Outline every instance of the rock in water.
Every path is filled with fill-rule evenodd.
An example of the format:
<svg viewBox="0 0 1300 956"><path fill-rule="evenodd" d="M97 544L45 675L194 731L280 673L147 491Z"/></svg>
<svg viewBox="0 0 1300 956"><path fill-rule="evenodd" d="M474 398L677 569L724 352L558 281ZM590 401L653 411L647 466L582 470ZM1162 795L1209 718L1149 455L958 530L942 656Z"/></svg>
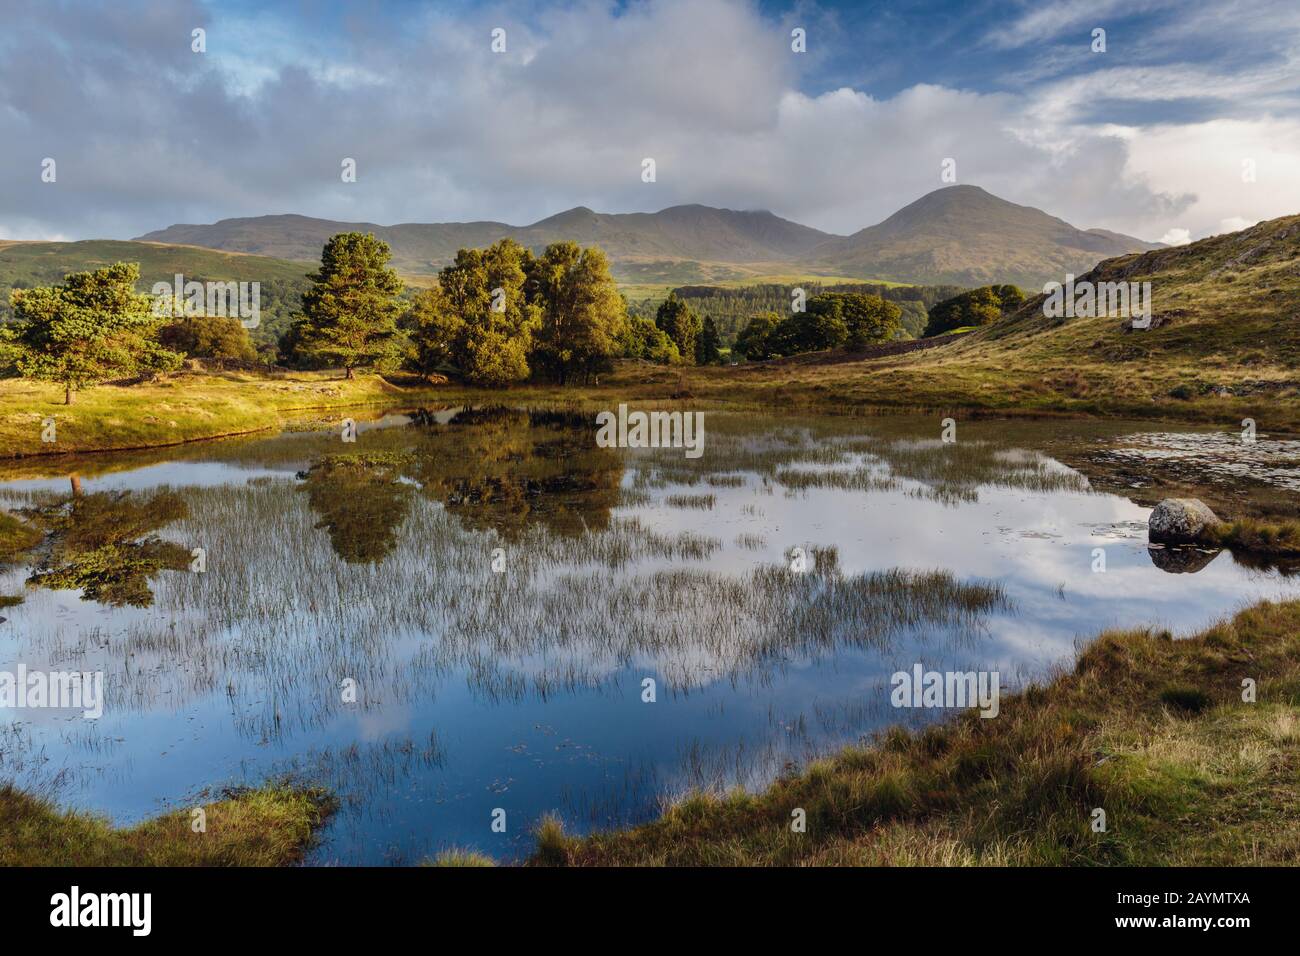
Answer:
<svg viewBox="0 0 1300 956"><path fill-rule="evenodd" d="M1186 544L1195 543L1199 534L1208 527L1219 523L1218 518L1206 504L1197 498L1167 499L1160 502L1152 512L1149 519L1149 540L1156 543L1173 544Z"/></svg>
<svg viewBox="0 0 1300 956"><path fill-rule="evenodd" d="M1197 573L1222 553L1218 550L1208 550L1203 548L1167 547L1157 544L1148 548L1148 553L1154 565L1166 573Z"/></svg>

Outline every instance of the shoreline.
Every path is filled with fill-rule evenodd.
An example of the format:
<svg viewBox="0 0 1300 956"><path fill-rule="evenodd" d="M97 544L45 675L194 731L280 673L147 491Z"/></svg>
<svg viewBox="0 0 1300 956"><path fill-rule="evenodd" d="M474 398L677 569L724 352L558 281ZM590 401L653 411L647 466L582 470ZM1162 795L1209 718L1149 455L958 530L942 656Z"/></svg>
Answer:
<svg viewBox="0 0 1300 956"><path fill-rule="evenodd" d="M130 386L101 386L83 393L70 407L50 400L57 388L0 381L0 397L8 405L0 422L0 460L50 459L71 455L138 451L233 438L276 429L298 413L399 404L443 403L570 404L608 405L610 400L673 403L694 401L730 410L777 408L825 414L869 417L904 414L947 414L966 419L1004 418L1079 421L1114 419L1235 429L1247 409L1190 401L1184 405L1081 405L1063 397L1044 404L992 404L973 394L938 397L929 402L912 393L850 398L817 382L799 380L765 389L737 379L757 371L767 374L785 367L773 362L726 368L669 368L624 362L610 380L600 385L565 387L529 383L497 391L453 384L403 386L371 373L347 380L330 373L178 373L160 378L159 382ZM1261 423L1258 427L1278 437L1300 436L1300 419ZM53 419L58 436L55 442L41 441L41 423ZM110 437L113 429L130 433L129 439ZM155 411L176 415L165 422ZM837 367L839 362L814 367Z"/></svg>
<svg viewBox="0 0 1300 956"><path fill-rule="evenodd" d="M1300 600L1265 600L1182 639L1152 628L1103 631L1081 646L1072 665L1001 699L999 717L981 720L976 709L958 711L918 731L894 725L880 729L869 744L850 746L787 772L760 792L688 793L645 824L568 837L559 818L548 814L535 826L536 847L523 866L881 866L1075 866L1296 865L1300 855L1300 778L1293 771L1300 763ZM92 857L102 865L299 865L333 812L333 797L319 789L278 784L227 792L205 808L241 822L219 846L188 839L192 810L175 809L128 827L114 827L98 814L58 809L45 799L0 785L0 860L9 865L59 865L72 837L78 841L79 864ZM450 850L420 865L481 866L499 863L473 850ZM1213 832L1177 821L1212 817L1224 823ZM807 822L801 833L789 825L799 809ZM1246 701L1244 679L1254 680L1258 696ZM1105 812L1105 830L1096 830L1097 809ZM70 837L56 845L54 829Z"/></svg>
<svg viewBox="0 0 1300 956"><path fill-rule="evenodd" d="M686 794L650 823L570 838L556 817L543 819L528 866L1075 865L1293 865L1300 860L1300 778L1293 772L1300 763L1300 640L1300 600L1260 602L1185 639L1148 628L1104 631L1079 649L1074 667L1001 699L1000 717L983 721L975 710L962 711L916 732L897 726L880 731L870 745L847 748L781 777L760 793ZM1178 824L1179 819L1218 819L1217 830ZM1252 679L1259 695L1247 702L1242 681ZM790 821L802 810L806 829L796 833Z"/></svg>

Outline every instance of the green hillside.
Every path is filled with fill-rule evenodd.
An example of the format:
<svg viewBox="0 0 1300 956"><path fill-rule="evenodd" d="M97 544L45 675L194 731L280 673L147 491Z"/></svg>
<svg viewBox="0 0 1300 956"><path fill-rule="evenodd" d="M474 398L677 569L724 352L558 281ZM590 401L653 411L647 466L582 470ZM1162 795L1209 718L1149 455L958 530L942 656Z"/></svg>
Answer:
<svg viewBox="0 0 1300 956"><path fill-rule="evenodd" d="M10 290L58 283L68 272L92 270L121 261L140 263L141 273L139 290L147 292L156 281L173 281L176 274L182 274L186 280L260 282L261 324L249 332L255 343L271 343L288 327L290 314L299 307L299 297L308 284L306 277L313 264L247 254L216 251L197 247L134 241L92 240L75 242L0 242L0 322L11 318L9 299Z"/></svg>
<svg viewBox="0 0 1300 956"><path fill-rule="evenodd" d="M1080 276L1079 282L1151 282L1152 329L1132 330L1122 316L1046 319L1039 295L1007 318L963 336L942 348L871 358L825 352L728 369L662 373L639 370L634 381L647 392L656 387L689 390L694 397L787 404L814 403L830 395L838 405L892 405L933 408L1077 412L1200 420L1237 430L1243 418L1255 419L1259 428L1300 432L1300 216L1290 216L1187 245L1110 258Z"/></svg>

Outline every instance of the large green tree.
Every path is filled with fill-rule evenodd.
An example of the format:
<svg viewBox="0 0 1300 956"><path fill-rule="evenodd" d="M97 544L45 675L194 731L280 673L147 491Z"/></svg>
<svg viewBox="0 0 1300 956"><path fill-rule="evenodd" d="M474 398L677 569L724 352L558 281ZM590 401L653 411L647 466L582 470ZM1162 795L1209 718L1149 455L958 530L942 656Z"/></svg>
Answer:
<svg viewBox="0 0 1300 956"><path fill-rule="evenodd" d="M61 285L12 291L10 300L16 324L11 338L17 354L15 366L23 377L59 383L65 389L65 404L72 404L77 391L116 378L177 368L183 357L157 343L159 320L153 313L153 299L134 290L139 277L139 264L120 262L99 270L68 274Z"/></svg>
<svg viewBox="0 0 1300 956"><path fill-rule="evenodd" d="M841 347L848 339L848 328L838 301L815 297L808 301L806 311L795 312L784 318L769 338L768 344L774 354L784 356Z"/></svg>
<svg viewBox="0 0 1300 956"><path fill-rule="evenodd" d="M676 345L650 318L641 316L629 316L621 341L622 345L622 355L627 358L641 359L660 364L681 364L681 357Z"/></svg>
<svg viewBox="0 0 1300 956"><path fill-rule="evenodd" d="M734 344L734 350L750 361L757 361L771 358L778 354L774 352L774 333L781 321L780 316L774 312L766 312L753 316L739 333Z"/></svg>
<svg viewBox="0 0 1300 956"><path fill-rule="evenodd" d="M721 360L720 345L720 336L716 325L711 316L705 316L703 320L701 330L696 340L695 347L695 361L697 365L707 365L716 364Z"/></svg>
<svg viewBox="0 0 1300 956"><path fill-rule="evenodd" d="M686 301L678 297L674 290L657 310L655 321L657 327L664 331L676 344L680 353L686 361L693 361L696 353L696 340L702 330L702 323L700 318Z"/></svg>
<svg viewBox="0 0 1300 956"><path fill-rule="evenodd" d="M162 325L159 331L159 340L164 346L193 358L207 359L222 362L254 362L258 357L246 327L237 319L225 316L183 315Z"/></svg>
<svg viewBox="0 0 1300 956"><path fill-rule="evenodd" d="M812 316L833 315L844 324L845 332L843 342L836 342L851 350L857 350L899 337L903 331L901 319L902 311L900 307L876 294L852 293L822 293L812 298L808 304L808 314Z"/></svg>
<svg viewBox="0 0 1300 956"><path fill-rule="evenodd" d="M497 387L529 377L528 355L540 320L541 307L528 301L525 270L533 265L530 253L512 239L503 239L484 250L460 249L453 263L440 272L438 287L418 293L406 322L413 345L413 360L417 369L426 375L444 366L455 366L466 380L477 385Z"/></svg>
<svg viewBox="0 0 1300 956"><path fill-rule="evenodd" d="M405 307L398 297L404 285L399 277L387 264L391 256L389 245L370 234L351 232L333 235L323 247L320 270L309 276L313 284L302 296L302 312L296 318L291 337L299 354L343 367L347 378L352 379L357 366L391 367L400 360L404 345L397 323Z"/></svg>
<svg viewBox="0 0 1300 956"><path fill-rule="evenodd" d="M626 303L616 288L605 254L596 247L581 248L574 242L560 242L549 245L529 269L529 295L541 308L541 324L534 342L534 356L539 367L561 385L578 377L589 381L610 366L626 335Z"/></svg>
<svg viewBox="0 0 1300 956"><path fill-rule="evenodd" d="M970 290L937 303L929 310L927 324L922 334L927 337L943 334L958 328L975 327L989 324L1021 306L1025 300L1024 292L1014 285L991 285Z"/></svg>

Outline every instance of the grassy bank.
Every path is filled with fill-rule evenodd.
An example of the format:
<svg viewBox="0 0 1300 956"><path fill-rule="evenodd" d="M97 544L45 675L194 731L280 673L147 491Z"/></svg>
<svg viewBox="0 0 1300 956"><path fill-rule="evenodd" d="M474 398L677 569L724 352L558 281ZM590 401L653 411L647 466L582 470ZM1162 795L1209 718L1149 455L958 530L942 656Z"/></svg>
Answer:
<svg viewBox="0 0 1300 956"><path fill-rule="evenodd" d="M47 801L5 785L0 785L0 866L282 866L299 862L317 830L333 810L323 792L275 786L237 792L205 806L206 832L195 833L190 808L176 810L129 828L116 828L101 818L88 814L59 810Z"/></svg>
<svg viewBox="0 0 1300 956"><path fill-rule="evenodd" d="M983 720L972 711L916 734L893 729L871 747L853 748L783 779L760 795L690 796L649 825L580 839L567 837L553 820L541 826L533 865L1295 865L1300 855L1300 601L1259 604L1187 641L1144 630L1105 633L1082 652L1073 671L1014 696L1003 695L999 717ZM1242 679L1257 681L1257 703L1242 702ZM792 812L806 810L807 832L791 833ZM1098 807L1106 812L1106 832L1094 832L1090 824Z"/></svg>
<svg viewBox="0 0 1300 956"><path fill-rule="evenodd" d="M184 372L162 376L156 382L131 385L104 385L78 393L74 405L64 405L60 387L21 380L0 380L0 456L7 457L155 447L275 428L283 415L303 410L379 404L396 405L430 400L436 394L432 389L399 387L376 375L359 375L355 380L345 380L337 373ZM56 442L42 442L43 421L54 419Z"/></svg>
<svg viewBox="0 0 1300 956"><path fill-rule="evenodd" d="M1300 556L1300 520L1270 522L1244 518L1208 527L1200 537L1201 543L1211 547L1223 547L1253 554L1287 557Z"/></svg>

